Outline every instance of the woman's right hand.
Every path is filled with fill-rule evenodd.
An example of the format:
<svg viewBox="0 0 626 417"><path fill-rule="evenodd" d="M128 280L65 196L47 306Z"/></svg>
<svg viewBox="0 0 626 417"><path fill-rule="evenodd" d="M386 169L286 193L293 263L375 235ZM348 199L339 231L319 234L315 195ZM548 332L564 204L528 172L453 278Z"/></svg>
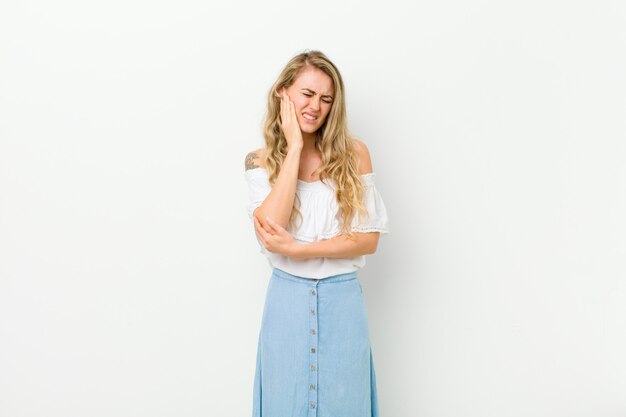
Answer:
<svg viewBox="0 0 626 417"><path fill-rule="evenodd" d="M280 119L280 125L288 145L288 149L302 149L303 145L303 141L302 134L297 117L294 104L290 99L285 90L281 90Z"/></svg>

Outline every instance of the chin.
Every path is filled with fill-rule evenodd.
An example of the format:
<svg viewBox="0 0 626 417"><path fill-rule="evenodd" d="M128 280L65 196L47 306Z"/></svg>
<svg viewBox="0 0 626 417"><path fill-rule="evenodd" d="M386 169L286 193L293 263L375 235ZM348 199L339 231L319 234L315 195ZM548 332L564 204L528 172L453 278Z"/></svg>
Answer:
<svg viewBox="0 0 626 417"><path fill-rule="evenodd" d="M302 132L309 133L314 133L319 130L319 127L309 126L311 125L306 125L304 126L300 125L300 128Z"/></svg>

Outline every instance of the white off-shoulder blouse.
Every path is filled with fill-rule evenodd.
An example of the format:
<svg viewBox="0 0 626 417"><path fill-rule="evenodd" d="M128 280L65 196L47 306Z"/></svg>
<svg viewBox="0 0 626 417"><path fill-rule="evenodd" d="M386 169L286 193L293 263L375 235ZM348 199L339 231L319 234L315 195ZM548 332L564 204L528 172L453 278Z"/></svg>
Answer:
<svg viewBox="0 0 626 417"><path fill-rule="evenodd" d="M286 229L298 243L307 243L331 238L340 234L341 222L336 216L339 210L335 195L334 180L327 179L328 185L320 180L313 182L307 182L297 179L296 192L300 200L300 211L303 217L296 216L295 226L289 225ZM261 248L260 252L266 256L271 267L276 267L296 276L319 279L354 271L365 266L365 255L351 258L318 258L296 259L268 251L257 237ZM375 185L375 173L361 174L365 189L364 202L369 214L368 218L364 218L362 223L358 224L360 219L358 214L353 217L351 230L355 232L379 232L383 234L390 233L387 211L380 194ZM248 215L254 228L253 213L262 203L271 190L267 169L258 167L244 171L249 189Z"/></svg>

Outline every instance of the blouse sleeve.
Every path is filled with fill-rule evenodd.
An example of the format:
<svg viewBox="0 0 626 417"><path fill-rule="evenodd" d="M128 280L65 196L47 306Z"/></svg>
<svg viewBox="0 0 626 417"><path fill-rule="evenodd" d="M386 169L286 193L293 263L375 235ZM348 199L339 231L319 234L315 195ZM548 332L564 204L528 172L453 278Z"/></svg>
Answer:
<svg viewBox="0 0 626 417"><path fill-rule="evenodd" d="M390 233L389 222L385 205L381 196L375 185L375 173L362 174L365 187L365 192L364 203L368 211L369 218L364 218L362 223L358 225L359 215L354 216L352 224L352 231L357 232L379 232L382 234Z"/></svg>
<svg viewBox="0 0 626 417"><path fill-rule="evenodd" d="M253 213L255 209L261 205L271 190L271 186L267 180L267 176L262 174L260 169L253 169L245 171L245 176L248 184L249 198L249 202L247 206L247 210L250 221L253 219Z"/></svg>

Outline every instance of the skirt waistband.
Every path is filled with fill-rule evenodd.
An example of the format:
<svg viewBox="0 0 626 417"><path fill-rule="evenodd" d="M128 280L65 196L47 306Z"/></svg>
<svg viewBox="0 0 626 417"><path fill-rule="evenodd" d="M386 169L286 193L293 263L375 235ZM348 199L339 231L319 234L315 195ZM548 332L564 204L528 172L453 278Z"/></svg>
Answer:
<svg viewBox="0 0 626 417"><path fill-rule="evenodd" d="M291 274L285 271L275 267L272 270L272 275L280 278L311 285L342 282L353 280L358 278L358 272L356 271L345 273L335 275L319 279L302 277Z"/></svg>

